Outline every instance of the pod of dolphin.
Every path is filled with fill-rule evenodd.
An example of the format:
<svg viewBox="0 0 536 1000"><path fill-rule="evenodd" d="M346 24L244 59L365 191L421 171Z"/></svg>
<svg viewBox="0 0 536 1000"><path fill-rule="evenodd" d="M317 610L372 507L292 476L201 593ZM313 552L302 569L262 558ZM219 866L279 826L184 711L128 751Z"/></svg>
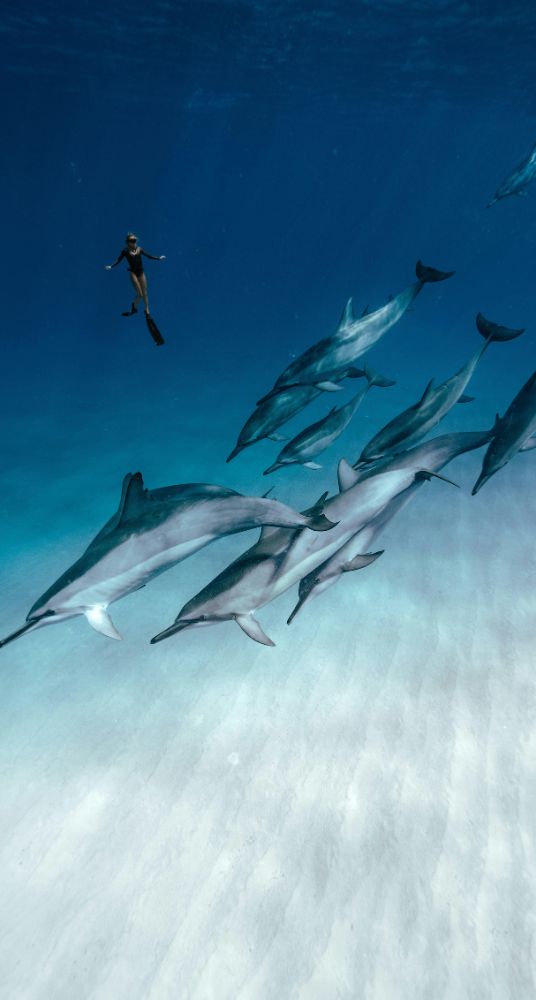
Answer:
<svg viewBox="0 0 536 1000"><path fill-rule="evenodd" d="M455 405L472 401L464 391L489 344L511 340L525 332L491 322L479 313L475 323L484 343L459 371L435 388L431 380L420 398L375 434L351 466L344 458L338 462L338 494L323 494L315 505L300 513L269 497L247 497L219 485L187 484L147 490L140 473L125 475L119 506L82 555L32 606L23 625L0 642L2 647L27 632L81 615L102 635L120 640L107 608L218 538L260 526L260 538L181 608L173 624L150 639L153 644L191 628L233 620L250 638L264 645L274 645L255 616L256 612L298 582L298 601L288 619L289 625L304 605L334 584L343 574L369 566L383 553L371 550L384 527L403 509L427 480L446 480L439 472L458 455L487 445L481 470L472 491L473 496L517 453L536 448L536 371L522 387L504 414L487 430L446 434L421 443ZM285 440L275 431L323 393L339 391L345 378L365 378L366 384L349 402L304 429L286 445L264 475L297 463L316 470L320 466L311 460L332 445L346 427L372 386L389 387L395 383L368 368L355 368L355 362L400 320L426 284L449 279L454 272L440 271L417 262L415 281L378 310L355 317L350 299L334 334L311 346L281 374L247 420L227 461L262 439ZM529 160L498 189L494 201L523 189L531 178Z"/></svg>

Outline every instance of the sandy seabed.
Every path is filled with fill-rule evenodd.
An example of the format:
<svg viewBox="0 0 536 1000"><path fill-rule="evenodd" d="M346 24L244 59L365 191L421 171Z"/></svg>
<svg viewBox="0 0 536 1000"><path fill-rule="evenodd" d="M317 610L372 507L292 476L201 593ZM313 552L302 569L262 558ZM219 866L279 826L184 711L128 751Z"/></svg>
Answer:
<svg viewBox="0 0 536 1000"><path fill-rule="evenodd" d="M34 632L2 650L0 747L2 753L0 995L11 998L182 1000L347 1000L533 1000L534 992L536 757L534 660L536 469L530 455L521 456L471 499L482 453L453 462L447 473L463 485L460 492L436 481L427 485L380 539L386 553L369 569L350 575L302 611L290 628L284 624L296 598L290 591L258 614L276 649L255 645L233 623L189 632L151 648L148 638L170 623L185 600L252 541L252 535L223 540L113 607L113 617L125 640L118 644L93 633L82 619ZM11 551L3 567L2 635L18 626L33 600L77 556L92 534L76 535L75 527L89 508L83 474L68 487L75 493L65 536L52 530L40 550Z"/></svg>

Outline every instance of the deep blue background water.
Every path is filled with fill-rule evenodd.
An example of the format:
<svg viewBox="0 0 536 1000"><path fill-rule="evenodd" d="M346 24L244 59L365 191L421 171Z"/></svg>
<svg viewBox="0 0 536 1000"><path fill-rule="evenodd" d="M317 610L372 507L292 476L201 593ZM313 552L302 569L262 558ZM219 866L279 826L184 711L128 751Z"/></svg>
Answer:
<svg viewBox="0 0 536 1000"><path fill-rule="evenodd" d="M412 313L367 358L398 381L385 415L417 399L431 374L443 378L460 366L478 345L473 316L479 310L498 322L528 328L523 340L491 349L474 379L475 404L455 426L485 426L508 402L532 370L534 357L534 198L512 199L484 208L500 180L530 149L535 139L532 49L536 20L530 6L465 3L178 3L92 5L7 5L2 15L4 104L2 170L4 192L3 415L4 513L10 551L36 542L35 533L62 533L54 511L34 504L42 483L56 481L68 520L107 514L124 472L139 466L153 485L196 478L257 490L274 448L263 443L226 467L224 460L252 406L293 356L334 329L347 296L374 307L412 281L416 259L458 272L450 283L425 289ZM125 321L120 314L132 297L126 269L103 270L117 255L130 228L151 253L168 255L164 263L147 262L151 308L167 341L164 349L155 350L140 316ZM69 478L87 490L87 510L70 509ZM322 410L323 400L296 423L300 428ZM290 501L295 475L290 473L281 490ZM352 430L357 447L364 439L357 423Z"/></svg>

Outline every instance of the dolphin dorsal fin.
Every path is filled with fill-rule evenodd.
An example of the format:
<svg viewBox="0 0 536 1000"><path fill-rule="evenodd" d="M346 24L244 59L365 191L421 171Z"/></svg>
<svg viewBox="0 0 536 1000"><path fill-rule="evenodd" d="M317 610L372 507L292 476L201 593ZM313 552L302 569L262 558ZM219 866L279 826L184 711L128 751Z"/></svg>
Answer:
<svg viewBox="0 0 536 1000"><path fill-rule="evenodd" d="M431 393L434 381L434 378L432 378L427 385L421 398L419 401L418 405L422 405L426 400Z"/></svg>
<svg viewBox="0 0 536 1000"><path fill-rule="evenodd" d="M137 518L144 509L147 502L147 492L144 487L142 474L139 472L125 476L123 483L122 495L118 513L118 525L124 522Z"/></svg>
<svg viewBox="0 0 536 1000"><path fill-rule="evenodd" d="M266 634L263 630L260 624L250 612L249 614L235 615L235 620L242 630L252 639L257 642L267 646L275 646L275 644Z"/></svg>
<svg viewBox="0 0 536 1000"><path fill-rule="evenodd" d="M359 481L359 477L355 470L350 465L344 458L339 461L337 472L339 491L341 493L351 488Z"/></svg>
<svg viewBox="0 0 536 1000"><path fill-rule="evenodd" d="M347 326L355 321L355 317L353 309L353 301L351 296L347 302L343 310L340 321L339 325L339 329Z"/></svg>

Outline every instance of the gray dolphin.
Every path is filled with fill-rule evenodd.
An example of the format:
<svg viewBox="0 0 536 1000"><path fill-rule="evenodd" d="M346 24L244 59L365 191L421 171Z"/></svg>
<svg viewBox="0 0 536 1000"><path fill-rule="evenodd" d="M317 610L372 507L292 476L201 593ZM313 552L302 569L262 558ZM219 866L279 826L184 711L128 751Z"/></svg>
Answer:
<svg viewBox="0 0 536 1000"><path fill-rule="evenodd" d="M238 436L237 444L225 461L230 462L244 449L266 438L277 441L282 441L286 438L273 433L280 427L289 421L306 407L313 400L321 394L323 390L313 385L303 384L289 387L274 395L270 395L259 402L256 408L244 425ZM351 366L336 379L336 383L342 382L346 378L360 378L365 376L365 371Z"/></svg>
<svg viewBox="0 0 536 1000"><path fill-rule="evenodd" d="M531 450L536 446L532 436L536 428L536 372L534 372L513 400L502 418L497 417L493 437L484 456L482 470L472 490L473 497L491 477L509 462L517 452Z"/></svg>
<svg viewBox="0 0 536 1000"><path fill-rule="evenodd" d="M83 554L33 605L23 626L0 642L1 647L26 632L41 626L59 622L83 614L92 627L108 637L121 639L106 609L110 604L144 586L158 575L219 537L264 525L292 528L304 526L320 532L333 527L318 506L303 515L272 499L244 496L224 487L204 484L185 484L150 491L144 488L141 473L125 476L118 510L97 535Z"/></svg>
<svg viewBox="0 0 536 1000"><path fill-rule="evenodd" d="M337 522L334 528L322 536L322 542L318 544L320 537L307 529L300 530L264 529L257 543L239 557L183 607L173 624L153 638L151 642L158 642L187 628L212 625L232 619L254 640L266 645L274 645L254 616L254 611L270 602L329 558L384 509L394 496L406 489L418 478L431 476L429 471L412 468L389 471L376 475L329 499L321 498L327 516Z"/></svg>
<svg viewBox="0 0 536 1000"><path fill-rule="evenodd" d="M401 447L407 448L417 443L437 425L457 402L469 402L473 398L463 395L477 365L490 343L495 341L502 342L516 338L523 333L525 329L510 329L489 321L479 312L476 322L478 330L485 339L484 343L460 370L440 385L434 388L432 379L428 384L420 400L395 417L370 440L361 452L358 463L374 460L386 454L392 453Z"/></svg>
<svg viewBox="0 0 536 1000"><path fill-rule="evenodd" d="M312 384L329 391L340 376L353 362L383 336L404 314L426 283L441 281L453 276L454 272L443 272L424 265L418 260L416 268L417 281L401 292L380 309L357 318L353 315L352 300L348 301L338 328L332 336L323 339L308 349L288 366L276 381L273 389L264 399L291 385L302 384Z"/></svg>
<svg viewBox="0 0 536 1000"><path fill-rule="evenodd" d="M343 574L362 568L370 563L368 555L378 536L387 525L412 499L425 481L424 477L413 483L390 501L379 515L371 521L333 555L299 582L299 599L288 620L288 625L308 601L318 596L340 579ZM455 458L464 453L482 447L489 442L493 434L493 429L486 431L453 433L439 436L414 448L384 459L368 470L368 476L387 469L413 468L419 466L437 473ZM343 459L338 466L339 487L342 492L356 484L363 473L357 473Z"/></svg>
<svg viewBox="0 0 536 1000"><path fill-rule="evenodd" d="M526 189L536 175L536 144L529 154L505 179L498 187L492 200L488 203L486 207L490 207L499 200L512 195L522 196L526 196Z"/></svg>
<svg viewBox="0 0 536 1000"><path fill-rule="evenodd" d="M367 384L350 401L340 408L334 407L327 415L307 427L292 439L282 450L275 461L263 474L267 475L283 467L294 464L300 464L311 469L321 469L320 465L311 460L331 446L348 425L356 410L362 402L369 389L373 386L389 387L396 383L365 367Z"/></svg>

